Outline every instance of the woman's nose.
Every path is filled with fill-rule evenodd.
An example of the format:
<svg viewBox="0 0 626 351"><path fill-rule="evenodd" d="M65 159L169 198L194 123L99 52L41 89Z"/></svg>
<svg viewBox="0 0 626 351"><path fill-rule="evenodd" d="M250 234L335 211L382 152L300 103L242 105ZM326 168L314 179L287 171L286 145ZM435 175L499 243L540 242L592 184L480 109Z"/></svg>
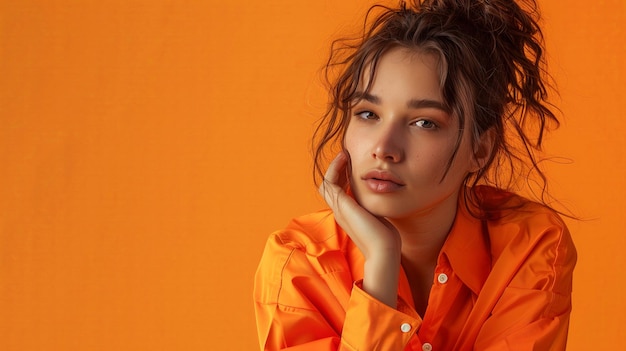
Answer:
<svg viewBox="0 0 626 351"><path fill-rule="evenodd" d="M399 127L392 125L381 126L377 134L375 143L373 144L372 157L389 162L398 163L404 158L404 149L402 146L403 138Z"/></svg>

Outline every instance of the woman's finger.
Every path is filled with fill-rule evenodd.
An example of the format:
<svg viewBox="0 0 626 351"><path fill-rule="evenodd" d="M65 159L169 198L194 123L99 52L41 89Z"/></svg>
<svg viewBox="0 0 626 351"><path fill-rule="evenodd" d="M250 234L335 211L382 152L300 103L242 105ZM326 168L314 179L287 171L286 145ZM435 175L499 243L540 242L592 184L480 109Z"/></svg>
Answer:
<svg viewBox="0 0 626 351"><path fill-rule="evenodd" d="M347 180L346 179L345 175L348 159L346 152L340 152L333 160L330 164L327 170L322 183L319 188L319 192L330 206L333 207L337 199L337 193L343 189Z"/></svg>
<svg viewBox="0 0 626 351"><path fill-rule="evenodd" d="M330 164L326 172L324 179L329 182L342 186L342 184L337 184L341 179L342 175L344 175L348 160L347 154L343 151L336 156Z"/></svg>

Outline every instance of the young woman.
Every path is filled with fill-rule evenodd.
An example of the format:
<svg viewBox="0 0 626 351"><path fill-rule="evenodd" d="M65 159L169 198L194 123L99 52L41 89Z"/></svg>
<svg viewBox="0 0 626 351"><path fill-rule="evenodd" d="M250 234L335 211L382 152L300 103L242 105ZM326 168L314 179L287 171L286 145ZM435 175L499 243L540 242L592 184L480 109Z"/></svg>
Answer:
<svg viewBox="0 0 626 351"><path fill-rule="evenodd" d="M343 41L334 46L327 70L329 77L339 68L332 87L330 107L316 133L315 167L321 175L326 152L338 144L340 151L326 170L319 189L330 209L294 219L286 228L270 236L256 276L254 295L260 345L263 350L426 350L565 350L571 304L571 285L576 253L567 229L559 215L540 199L536 203L507 191L523 175L535 172L541 182L544 178L534 156L550 123L558 123L547 102L543 71L542 39L536 16L536 3L507 0L424 0L394 8L372 7L365 32L358 42Z"/></svg>

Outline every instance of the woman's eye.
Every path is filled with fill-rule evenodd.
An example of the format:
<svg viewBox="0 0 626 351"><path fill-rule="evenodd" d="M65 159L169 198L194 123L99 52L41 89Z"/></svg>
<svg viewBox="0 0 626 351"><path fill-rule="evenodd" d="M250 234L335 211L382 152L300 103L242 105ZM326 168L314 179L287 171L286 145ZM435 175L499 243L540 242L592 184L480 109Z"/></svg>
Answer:
<svg viewBox="0 0 626 351"><path fill-rule="evenodd" d="M419 120L415 122L416 127L417 126L426 129L433 129L437 127L437 126L434 122L427 120Z"/></svg>
<svg viewBox="0 0 626 351"><path fill-rule="evenodd" d="M373 112L369 111L365 111L361 112L355 113L357 114L355 115L362 119L367 120L376 119L376 115Z"/></svg>

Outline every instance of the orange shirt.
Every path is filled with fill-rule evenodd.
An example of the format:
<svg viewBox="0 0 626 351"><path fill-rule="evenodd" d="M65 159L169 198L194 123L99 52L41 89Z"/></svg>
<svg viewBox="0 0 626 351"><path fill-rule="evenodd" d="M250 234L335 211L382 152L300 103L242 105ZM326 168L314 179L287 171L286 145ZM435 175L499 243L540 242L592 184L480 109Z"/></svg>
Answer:
<svg viewBox="0 0 626 351"><path fill-rule="evenodd" d="M254 297L260 345L262 350L320 351L341 350L425 350L565 350L571 303L572 272L576 261L576 252L567 228L558 215L547 208L514 195L486 187L480 187L485 207L502 208L519 205L515 210L503 210L492 220L479 220L469 214L464 204L459 204L455 222L439 255L426 313L421 317L414 309L412 294L405 273L400 274L398 306L393 309L371 297L361 287L364 259L356 246L335 222L331 211L325 210L295 219L283 230L273 233L268 241L256 275Z"/></svg>

